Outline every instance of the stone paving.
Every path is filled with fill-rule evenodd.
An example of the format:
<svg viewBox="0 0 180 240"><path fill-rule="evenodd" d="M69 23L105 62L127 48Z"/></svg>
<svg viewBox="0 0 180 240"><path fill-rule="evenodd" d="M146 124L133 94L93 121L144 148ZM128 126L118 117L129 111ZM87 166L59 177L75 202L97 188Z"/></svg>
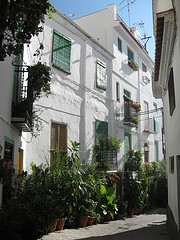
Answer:
<svg viewBox="0 0 180 240"><path fill-rule="evenodd" d="M164 209L159 209L146 214L136 215L131 218L128 217L121 220L112 221L101 224L94 225L83 228L70 229L66 229L59 231L54 232L56 233L50 233L46 235L41 238L43 240L73 240L77 239L92 240L131 240L129 239L138 240L151 240L149 239L158 240L168 240L172 239L168 236L166 228L166 215Z"/></svg>

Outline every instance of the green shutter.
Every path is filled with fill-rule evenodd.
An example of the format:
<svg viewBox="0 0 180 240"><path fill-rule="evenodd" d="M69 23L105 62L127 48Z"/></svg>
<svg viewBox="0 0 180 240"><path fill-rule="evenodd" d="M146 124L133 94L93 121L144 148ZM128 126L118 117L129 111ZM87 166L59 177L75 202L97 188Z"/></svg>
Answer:
<svg viewBox="0 0 180 240"><path fill-rule="evenodd" d="M127 49L128 55L128 60L130 60L134 61L134 54L132 50L128 47Z"/></svg>
<svg viewBox="0 0 180 240"><path fill-rule="evenodd" d="M106 122L101 121L97 120L96 121L96 127L95 125L96 129L96 144L99 144L99 139L104 138L104 139L108 139L108 123Z"/></svg>
<svg viewBox="0 0 180 240"><path fill-rule="evenodd" d="M58 34L55 30L54 32L53 45L53 53L52 58L53 66L54 66L68 73L70 73L70 65L71 47L71 41L64 36L59 33Z"/></svg>
<svg viewBox="0 0 180 240"><path fill-rule="evenodd" d="M155 121L155 132L158 133L159 133L159 123L156 119Z"/></svg>

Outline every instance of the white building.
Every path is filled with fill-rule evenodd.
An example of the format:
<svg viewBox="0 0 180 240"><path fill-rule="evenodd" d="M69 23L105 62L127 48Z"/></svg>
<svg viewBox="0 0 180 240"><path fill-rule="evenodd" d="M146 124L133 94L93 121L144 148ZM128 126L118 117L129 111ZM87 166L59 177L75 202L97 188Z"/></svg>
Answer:
<svg viewBox="0 0 180 240"><path fill-rule="evenodd" d="M140 149L144 151L144 146L147 146L144 156L144 161L160 161L163 159L162 138L162 100L153 98L152 89L153 61L140 43L137 38L137 32L135 28L131 29L131 31L117 14L116 5L112 4L105 9L74 20L77 24L91 35L112 53L116 57L113 59L112 70L112 83L113 117L113 134L123 140L120 159L120 170L122 168L124 155L129 149ZM131 100L141 104L141 111L138 113L139 119L138 129L135 129L132 117L134 109L131 104Z"/></svg>
<svg viewBox="0 0 180 240"><path fill-rule="evenodd" d="M108 135L113 136L112 120L113 116L112 98L111 93L112 85L112 63L113 55L109 52L77 25L63 14L57 10L52 19L45 18L44 29L42 33L37 37L32 38L30 46L25 46L24 53L24 62L28 65L32 65L39 60L51 67L52 78L51 81L51 93L49 97L42 96L38 101L34 102L33 107L42 122L42 130L36 138L32 138L30 133L23 133L24 165L24 169L29 171L31 162L35 162L38 165L49 160L53 161L54 154L56 149L62 150L63 154L67 152L67 147L71 147L70 141L75 141L81 144L80 156L82 161L84 160L90 164L92 160L92 147L95 142L95 133L97 129L101 125ZM37 48L39 41L43 41L44 49L39 56L34 57L33 54Z"/></svg>
<svg viewBox="0 0 180 240"><path fill-rule="evenodd" d="M15 92L13 91L14 87L14 82L16 77L16 73L14 72L15 68L12 64L14 58L8 57L5 60L0 62L0 80L1 84L0 91L0 100L1 104L0 111L0 161L2 161L11 162L13 166L16 170L22 170L22 156L23 152L21 148L21 130L16 128L13 123L13 117L12 110L17 100L15 97ZM0 176L0 207L2 202L3 194L2 195L3 189L1 183L1 177L3 176Z"/></svg>
<svg viewBox="0 0 180 240"><path fill-rule="evenodd" d="M179 94L180 83L179 82L180 66L179 62L180 58L180 35L179 37L180 29L180 2L177 0L172 1L170 0L159 0L157 1L153 0L154 32L156 40L156 48L155 71L153 86L153 92L156 97L162 97L164 106L164 125L166 144L166 160L167 164L168 186L168 206L167 223L169 232L174 239L180 239L180 167L180 153L179 142L180 134L179 121L180 117Z"/></svg>

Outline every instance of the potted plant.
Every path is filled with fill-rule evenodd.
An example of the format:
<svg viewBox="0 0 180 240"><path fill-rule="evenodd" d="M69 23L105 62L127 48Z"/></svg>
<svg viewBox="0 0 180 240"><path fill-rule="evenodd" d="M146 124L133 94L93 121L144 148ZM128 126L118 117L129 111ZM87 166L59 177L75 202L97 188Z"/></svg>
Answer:
<svg viewBox="0 0 180 240"><path fill-rule="evenodd" d="M128 60L128 64L133 70L138 71L139 70L139 66L138 65L135 61L131 59L132 60Z"/></svg>
<svg viewBox="0 0 180 240"><path fill-rule="evenodd" d="M37 64L28 67L28 76L27 81L28 79L28 83L32 88L33 90L34 100L37 98L39 98L41 94L41 92L44 92L46 95L47 96L51 93L50 88L50 83L51 79L50 74L50 67L45 64L38 62Z"/></svg>

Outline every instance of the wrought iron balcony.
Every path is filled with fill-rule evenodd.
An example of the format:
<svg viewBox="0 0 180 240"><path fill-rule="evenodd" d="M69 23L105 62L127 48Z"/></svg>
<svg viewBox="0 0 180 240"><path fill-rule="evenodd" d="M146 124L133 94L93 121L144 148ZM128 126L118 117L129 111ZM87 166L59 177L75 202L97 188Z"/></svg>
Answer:
<svg viewBox="0 0 180 240"><path fill-rule="evenodd" d="M154 118L147 118L149 119L145 119L144 128L144 132L151 133L155 133L154 124Z"/></svg>
<svg viewBox="0 0 180 240"><path fill-rule="evenodd" d="M110 170L116 170L118 169L117 154L117 150L107 150L103 149L105 150L100 151L98 155L97 154L96 159L99 163L100 165L102 162L102 166L105 163L109 163L110 165Z"/></svg>
<svg viewBox="0 0 180 240"><path fill-rule="evenodd" d="M138 71L139 70L139 66L138 65L135 61L131 60L128 60L128 64L134 71Z"/></svg>
<svg viewBox="0 0 180 240"><path fill-rule="evenodd" d="M19 65L15 66L14 77L14 93L12 107L11 123L17 128L21 131L25 132L29 132L30 130L32 111L32 104L33 94L32 87L28 83L26 80L28 75L27 71L27 67L26 67Z"/></svg>
<svg viewBox="0 0 180 240"><path fill-rule="evenodd" d="M124 124L129 126L134 127L138 125L138 112L140 111L141 107L141 105L132 101L128 101L130 102L125 102L124 105Z"/></svg>

